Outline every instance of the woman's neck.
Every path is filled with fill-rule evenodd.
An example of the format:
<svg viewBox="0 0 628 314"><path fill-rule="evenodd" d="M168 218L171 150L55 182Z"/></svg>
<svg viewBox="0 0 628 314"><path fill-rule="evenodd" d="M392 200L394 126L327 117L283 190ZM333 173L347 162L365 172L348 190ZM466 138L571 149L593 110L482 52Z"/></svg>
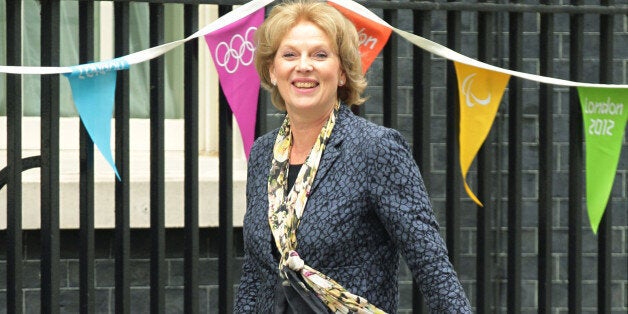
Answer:
<svg viewBox="0 0 628 314"><path fill-rule="evenodd" d="M326 123L332 111L315 119L309 119L301 117L297 115L289 115L290 123L290 127L292 135L292 144L290 154L290 164L303 164L307 158L318 137L320 134L321 130Z"/></svg>
<svg viewBox="0 0 628 314"><path fill-rule="evenodd" d="M292 144L290 154L290 164L303 164L307 158L312 148L315 143L326 120L325 120L320 123L313 123L306 125L293 125L291 120Z"/></svg>

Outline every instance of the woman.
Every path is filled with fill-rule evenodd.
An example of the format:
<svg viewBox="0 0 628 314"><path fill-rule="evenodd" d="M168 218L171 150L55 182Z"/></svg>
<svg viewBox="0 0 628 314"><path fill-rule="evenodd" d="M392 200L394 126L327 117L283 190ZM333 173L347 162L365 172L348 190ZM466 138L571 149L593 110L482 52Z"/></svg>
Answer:
<svg viewBox="0 0 628 314"><path fill-rule="evenodd" d="M356 28L334 8L322 2L300 1L280 4L273 9L256 34L257 46L255 64L264 87L271 92L273 105L288 113L281 128L257 139L250 154L247 187L247 211L244 218L245 254L235 313L263 313L354 312L369 313L396 312L398 304L398 281L399 254L403 254L433 312L470 312L469 303L450 263L418 169L402 136L396 131L378 126L352 114L348 106L362 104L361 94L367 84L362 74Z"/></svg>

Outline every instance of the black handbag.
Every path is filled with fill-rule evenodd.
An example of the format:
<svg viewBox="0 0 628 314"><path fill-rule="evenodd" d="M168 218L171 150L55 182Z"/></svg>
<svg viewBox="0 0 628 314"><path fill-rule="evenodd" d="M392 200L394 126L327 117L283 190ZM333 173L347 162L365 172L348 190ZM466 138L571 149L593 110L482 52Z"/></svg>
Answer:
<svg viewBox="0 0 628 314"><path fill-rule="evenodd" d="M329 313L327 306L321 301L314 291L313 291L303 281L300 275L286 266L283 270L290 285L284 285L283 290L290 307L294 313L308 313L325 314Z"/></svg>

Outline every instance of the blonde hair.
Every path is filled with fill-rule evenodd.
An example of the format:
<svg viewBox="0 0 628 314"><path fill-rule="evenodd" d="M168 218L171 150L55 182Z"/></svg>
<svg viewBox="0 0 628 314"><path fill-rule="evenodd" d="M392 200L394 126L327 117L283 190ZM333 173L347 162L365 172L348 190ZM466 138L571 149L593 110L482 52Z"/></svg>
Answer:
<svg viewBox="0 0 628 314"><path fill-rule="evenodd" d="M268 17L258 29L255 34L256 42L255 67L261 79L262 86L271 92L271 100L274 106L280 110L285 111L285 102L279 92L278 88L271 83L270 71L275 55L284 36L300 21L309 21L319 27L332 41L332 47L339 57L341 69L345 74L347 80L343 86L338 87L338 96L340 100L349 105L361 105L365 100L361 95L367 84L363 74L360 54L358 48L358 35L354 25L337 10L326 3L313 0L297 0L281 3L272 9Z"/></svg>

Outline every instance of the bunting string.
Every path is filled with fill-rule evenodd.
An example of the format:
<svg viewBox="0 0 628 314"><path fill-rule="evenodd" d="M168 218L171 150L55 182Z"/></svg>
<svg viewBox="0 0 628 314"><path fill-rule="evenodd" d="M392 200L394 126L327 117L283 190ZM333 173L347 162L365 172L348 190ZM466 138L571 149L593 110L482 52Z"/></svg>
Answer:
<svg viewBox="0 0 628 314"><path fill-rule="evenodd" d="M391 29L399 35L415 45L431 53L449 60L473 66L522 78L542 83L572 87L593 87L616 88L628 88L628 85L621 85L586 83L548 77L521 72L502 68L479 61L461 54L446 47L417 35L396 28L392 26L371 11L359 4L351 0L327 0L330 2L335 3L348 9L358 13L374 21Z"/></svg>
<svg viewBox="0 0 628 314"><path fill-rule="evenodd" d="M359 4L351 0L328 0L360 14L380 24L389 28L402 37L419 47L431 53L449 60L458 62L481 68L506 74L542 83L572 87L628 88L628 84L602 84L579 82L526 73L502 68L479 61L461 54L444 46L409 32L393 27L371 11ZM258 10L276 0L253 0L237 8L197 31L197 32L185 38L150 48L117 58L125 61L130 65L144 62L160 56L186 42L206 35ZM43 75L72 73L72 67L47 67L25 66L0 66L0 73L19 74L36 74Z"/></svg>
<svg viewBox="0 0 628 314"><path fill-rule="evenodd" d="M275 0L253 0L233 10L217 19L186 38L166 43L111 60L111 62L117 62L122 61L129 65L132 65L145 62L160 56L182 44L189 41L206 35L229 25L245 16L247 16L256 11L264 7ZM0 66L0 73L15 74L36 74L40 75L72 73L74 67L49 67L27 66ZM110 61L102 61L103 64Z"/></svg>

